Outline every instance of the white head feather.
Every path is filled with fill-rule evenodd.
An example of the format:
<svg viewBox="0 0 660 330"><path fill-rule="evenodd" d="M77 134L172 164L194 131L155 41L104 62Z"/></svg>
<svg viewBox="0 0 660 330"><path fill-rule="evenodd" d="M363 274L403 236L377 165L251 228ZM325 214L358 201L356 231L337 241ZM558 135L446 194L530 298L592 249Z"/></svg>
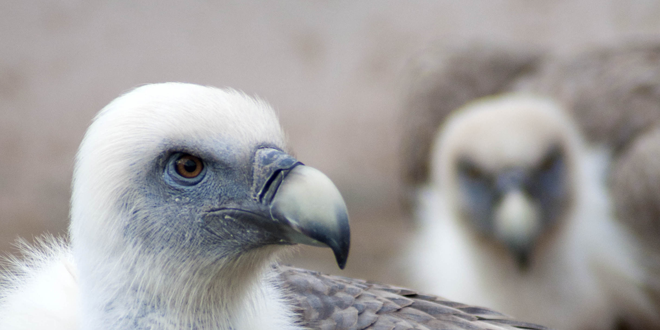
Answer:
<svg viewBox="0 0 660 330"><path fill-rule="evenodd" d="M97 115L85 136L78 151L73 186L70 233L74 245L98 246L107 249L118 243L114 236L121 227L113 205L122 195L131 193L131 181L137 175L145 175L140 170L146 161L155 158L167 144L181 143L211 146L215 144L230 145L239 151L243 148L246 156L251 151L247 147L263 141L269 141L281 148L285 149L285 139L276 115L267 103L250 98L240 92L179 83L144 85L114 100Z"/></svg>
<svg viewBox="0 0 660 330"><path fill-rule="evenodd" d="M298 329L279 289L267 268L277 247L269 246L244 253L239 259L205 260L200 251L188 251L183 247L168 245L149 247L128 238L126 230L134 210L126 205L144 205L149 203L140 187L148 178L148 166L168 148L177 147L211 155L230 153L236 159L251 163L255 145L266 142L270 147L286 150L285 138L273 110L264 102L250 98L239 92L179 83L166 83L140 87L116 99L99 113L87 132L78 152L73 185L70 232L72 257L67 247L61 246L54 251L36 251L33 264L25 268L25 274L14 282L16 289L9 293L0 316L13 316L0 324L13 329L30 328L42 325L47 329L98 329L141 328L134 320L148 305L158 306L157 312L147 316L147 323L160 329L263 329L267 328ZM53 287L65 283L58 277L67 277L72 287L53 291ZM24 305L38 301L53 301L42 309ZM53 296L46 300L40 298L46 291ZM167 203L186 202L175 198ZM157 230L166 232L171 229L164 227Z"/></svg>

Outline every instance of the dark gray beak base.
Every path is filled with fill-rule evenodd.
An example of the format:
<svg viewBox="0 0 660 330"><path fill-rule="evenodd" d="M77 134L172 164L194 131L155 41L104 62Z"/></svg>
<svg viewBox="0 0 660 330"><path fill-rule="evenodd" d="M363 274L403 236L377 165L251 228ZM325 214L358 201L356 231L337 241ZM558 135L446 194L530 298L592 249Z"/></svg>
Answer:
<svg viewBox="0 0 660 330"><path fill-rule="evenodd" d="M343 269L348 257L350 245L350 234L349 219L345 203L337 188L328 177L318 170L304 165L289 155L280 150L272 148L260 148L255 154L252 184L249 201L223 206L215 214L223 214L240 221L250 221L261 230L269 233L278 239L277 244L303 244L316 246L329 247L333 250L338 266Z"/></svg>

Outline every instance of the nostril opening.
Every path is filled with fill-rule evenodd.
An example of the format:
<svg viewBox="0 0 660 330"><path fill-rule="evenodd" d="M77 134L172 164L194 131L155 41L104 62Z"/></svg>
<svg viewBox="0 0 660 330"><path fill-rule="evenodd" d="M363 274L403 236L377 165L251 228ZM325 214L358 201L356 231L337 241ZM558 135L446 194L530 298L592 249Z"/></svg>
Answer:
<svg viewBox="0 0 660 330"><path fill-rule="evenodd" d="M255 154L253 174L253 181L251 191L251 195L253 199L261 203L269 203L273 197L283 179L291 169L298 165L302 164L293 157L278 149L268 148L262 148L257 150Z"/></svg>
<svg viewBox="0 0 660 330"><path fill-rule="evenodd" d="M266 204L270 204L272 201L286 175L292 170L290 169L277 169L266 182L260 192L259 197L259 202Z"/></svg>
<svg viewBox="0 0 660 330"><path fill-rule="evenodd" d="M520 190L524 187L528 185L528 179L527 175L525 171L521 169L513 169L499 175L496 180L496 186L498 191L505 193L511 190Z"/></svg>
<svg viewBox="0 0 660 330"><path fill-rule="evenodd" d="M260 203L269 204L271 203L280 186L282 182L295 166L287 169L281 169L275 170L271 176L268 179L259 193L258 200Z"/></svg>
<svg viewBox="0 0 660 330"><path fill-rule="evenodd" d="M267 202L271 202L270 201L274 195L274 193L282 182L283 175L279 175L282 173L282 170L276 170L270 177L266 182L263 187L259 194L258 199L259 197L259 202L263 202L266 195L269 195L269 198L267 198ZM273 186L273 189L270 187Z"/></svg>

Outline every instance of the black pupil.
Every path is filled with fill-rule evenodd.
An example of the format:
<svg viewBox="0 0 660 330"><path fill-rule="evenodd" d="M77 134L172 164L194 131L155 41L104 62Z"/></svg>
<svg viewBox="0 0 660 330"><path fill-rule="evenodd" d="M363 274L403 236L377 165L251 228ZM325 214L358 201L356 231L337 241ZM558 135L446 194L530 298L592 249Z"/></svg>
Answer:
<svg viewBox="0 0 660 330"><path fill-rule="evenodd" d="M197 167L197 163L191 159L185 159L184 162L183 167L185 171L189 173L193 173L196 169Z"/></svg>

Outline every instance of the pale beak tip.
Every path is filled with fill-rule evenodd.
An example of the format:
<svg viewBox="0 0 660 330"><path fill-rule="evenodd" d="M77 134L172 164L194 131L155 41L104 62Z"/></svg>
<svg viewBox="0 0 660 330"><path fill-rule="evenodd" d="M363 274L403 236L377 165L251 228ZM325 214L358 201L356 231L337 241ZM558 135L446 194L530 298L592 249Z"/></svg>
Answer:
<svg viewBox="0 0 660 330"><path fill-rule="evenodd" d="M347 261L350 245L350 231L348 211L342 196L336 187L326 175L316 169L300 164L292 169L283 180L271 204L271 213L281 221L285 221L298 233L291 236L292 242L313 245L319 245L319 243L332 249L339 267L343 269Z"/></svg>

